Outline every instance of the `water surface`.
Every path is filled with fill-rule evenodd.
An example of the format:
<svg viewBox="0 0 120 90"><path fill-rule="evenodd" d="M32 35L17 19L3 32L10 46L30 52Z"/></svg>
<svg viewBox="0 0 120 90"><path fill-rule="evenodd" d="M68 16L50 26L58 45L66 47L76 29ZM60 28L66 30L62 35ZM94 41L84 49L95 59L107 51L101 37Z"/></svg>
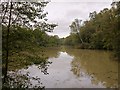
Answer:
<svg viewBox="0 0 120 90"><path fill-rule="evenodd" d="M107 51L91 50L72 49L63 47L61 48L47 48L45 54L45 55L49 57L48 60L53 63L49 65L48 70L47 70L49 74L46 75L42 73L38 67L39 66L33 65L28 67L28 69L23 69L19 70L25 73L25 72L29 72L30 76L36 77L36 76L40 78L43 86L44 86L47 88L111 88L118 87L118 65L117 61L113 60L113 59L111 56L111 52ZM33 80L30 81L34 84L36 84L38 83Z"/></svg>

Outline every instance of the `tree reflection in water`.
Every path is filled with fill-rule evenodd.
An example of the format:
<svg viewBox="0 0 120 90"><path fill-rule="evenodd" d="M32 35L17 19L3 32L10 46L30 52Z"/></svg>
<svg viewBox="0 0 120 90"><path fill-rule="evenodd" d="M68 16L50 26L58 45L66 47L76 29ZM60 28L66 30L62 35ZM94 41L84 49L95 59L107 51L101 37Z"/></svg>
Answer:
<svg viewBox="0 0 120 90"><path fill-rule="evenodd" d="M7 77L7 82L4 84L3 84L2 88L42 88L46 87L42 85L40 78L36 77L33 77L29 75L29 72L23 73L21 73L18 69L22 68L24 65L26 70L29 66L28 64L27 67L26 65L26 63L24 64L23 61L21 61L22 63L19 64L19 68L17 68L17 65L15 69L14 67L12 71L9 71L8 78ZM53 62L51 62L47 60L49 56L50 57L58 57L59 55L60 48L55 48L51 50L51 48L44 48L44 49L41 54L41 52L38 52L39 55L38 56L44 55L42 56L45 56L41 58L37 58L36 60L33 58L27 61L30 62L31 60L33 66L34 63L40 71L45 75L50 74L47 72L49 65ZM34 84L30 81L32 80L36 81L36 85L32 85ZM43 59L42 62L38 59ZM16 61L18 65L19 62L17 61ZM31 67L31 62L30 65ZM13 64L12 66L14 66Z"/></svg>
<svg viewBox="0 0 120 90"><path fill-rule="evenodd" d="M47 48L49 49L45 50L45 54L48 58L47 62L44 62L39 65L40 64L35 64L34 66L30 66L29 69L23 70L22 75L26 76L27 78L21 76L17 76L22 78L22 80L20 78L15 79L20 83L18 86L21 87L27 87L44 88L44 84L47 87L54 87L52 88L64 86L65 87L86 87L86 85L89 89L89 87L106 88L118 87L118 62L109 57L111 56L110 52L105 51L93 50L85 50L65 48ZM23 74L27 72L25 71L29 71L31 74L28 73L28 77L26 74ZM53 61L52 65L49 61ZM49 76L47 71L47 70L49 71ZM15 72L16 75L19 72ZM31 85L35 83L37 85ZM11 79L10 82L13 82ZM13 80L15 80L13 76ZM25 80L27 81L29 82L25 82ZM22 83L21 85L21 82L19 81L22 81ZM34 81L34 82L31 81L35 80ZM11 84L14 85L16 84ZM9 86L12 87L14 86ZM49 66L50 64L50 68ZM37 65L37 69L36 67ZM39 71L40 69L40 73ZM19 75L21 75L20 73ZM45 74L42 74L43 73Z"/></svg>
<svg viewBox="0 0 120 90"><path fill-rule="evenodd" d="M91 77L91 82L96 85L100 84L101 83L106 87L111 88L118 87L118 62L112 59L114 58L111 58L111 54L112 53L103 51L91 50L84 50L70 49L66 49L67 53L70 55L74 56L74 60L71 63L71 67L72 67L71 71L78 77L83 76L83 73L81 72L84 72Z"/></svg>
<svg viewBox="0 0 120 90"><path fill-rule="evenodd" d="M15 70L17 71L9 71L7 79L7 81L5 84L4 83L2 88L4 89L9 88L35 88L40 89L38 88L43 89L46 87L43 85L42 86L41 79L40 78L36 76L37 77L30 76L29 72L26 72L24 73L18 70L19 71ZM45 74L45 75L49 74L47 71L47 70L49 66L49 64L53 63L48 61L47 61L45 62L44 62L39 65L37 65L37 66L41 72ZM31 81L32 80L36 82L37 82L34 86Z"/></svg>

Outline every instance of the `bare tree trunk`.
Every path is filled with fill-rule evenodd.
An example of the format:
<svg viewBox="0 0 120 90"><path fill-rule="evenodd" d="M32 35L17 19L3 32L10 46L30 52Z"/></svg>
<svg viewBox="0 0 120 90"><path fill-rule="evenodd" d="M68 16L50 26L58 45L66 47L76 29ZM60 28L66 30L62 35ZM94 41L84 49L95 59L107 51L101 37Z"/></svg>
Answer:
<svg viewBox="0 0 120 90"><path fill-rule="evenodd" d="M75 20L76 32L78 36L78 37L82 44L83 44L83 41L81 37L80 33L79 29L80 31L80 24L82 20L78 21L80 20L76 19ZM79 24L79 22L80 22L80 23Z"/></svg>
<svg viewBox="0 0 120 90"><path fill-rule="evenodd" d="M11 24L11 10L12 10L12 2L10 2L11 3L11 5L10 5L10 15L9 15L9 23L8 23L8 27L7 27L7 37L6 38L7 40L6 40L6 59L5 59L5 74L4 74L4 81L3 81L4 84L6 82L6 79L7 79L7 71L8 71L8 57L9 57L9 46L8 46L9 45L9 31L10 31L10 24ZM8 2L9 3L9 2Z"/></svg>
<svg viewBox="0 0 120 90"><path fill-rule="evenodd" d="M83 44L83 40L82 40L81 36L77 30L77 33L78 37L82 44Z"/></svg>

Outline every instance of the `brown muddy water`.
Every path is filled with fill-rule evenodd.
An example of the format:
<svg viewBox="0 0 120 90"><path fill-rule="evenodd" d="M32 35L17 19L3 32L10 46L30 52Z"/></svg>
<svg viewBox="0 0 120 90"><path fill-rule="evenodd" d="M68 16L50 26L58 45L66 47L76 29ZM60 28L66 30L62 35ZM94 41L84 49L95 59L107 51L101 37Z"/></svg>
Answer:
<svg viewBox="0 0 120 90"><path fill-rule="evenodd" d="M29 72L30 76L35 77L39 77L41 81L43 86L45 86L45 88L111 88L118 87L118 62L114 60L111 56L111 52L107 51L93 50L88 50L74 49L63 47L61 48L49 48L45 50L48 52L45 52L46 56L48 56L48 61L52 62L49 66L47 70L48 74L46 75L41 72L37 65L32 65L30 66L26 69L20 69L19 71L23 73ZM32 84L36 84L38 83L33 80L31 80Z"/></svg>

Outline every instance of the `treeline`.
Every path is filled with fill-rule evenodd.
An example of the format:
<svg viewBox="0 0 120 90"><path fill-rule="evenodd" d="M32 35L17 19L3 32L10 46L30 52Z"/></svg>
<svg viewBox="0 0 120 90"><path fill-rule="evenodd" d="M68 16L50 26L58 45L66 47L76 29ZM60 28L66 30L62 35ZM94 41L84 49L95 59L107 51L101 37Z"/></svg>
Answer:
<svg viewBox="0 0 120 90"><path fill-rule="evenodd" d="M46 32L39 29L35 29L35 30L30 29L18 26L14 26L10 28L9 41L9 49L12 50L18 50L16 51L21 50L27 49L29 48L38 46L39 47L45 47L52 46L56 46L60 45L60 41L59 43L60 40L58 36L57 35L53 36L48 36L50 35L46 34ZM6 46L5 44L6 42L7 29L4 25L2 28L4 29L2 29L3 35L2 33L3 38L2 43L3 41L3 51L5 50Z"/></svg>
<svg viewBox="0 0 120 90"><path fill-rule="evenodd" d="M114 2L110 5L112 6L110 9L106 8L98 13L95 11L89 14L89 20L85 21L84 22L80 27L81 21L82 20L75 19L75 20L70 26L71 30L71 34L67 37L65 38L64 42L66 45L75 46L78 48L91 49L104 49L111 50L115 51L115 56L119 58L120 58L120 24L120 2Z"/></svg>

